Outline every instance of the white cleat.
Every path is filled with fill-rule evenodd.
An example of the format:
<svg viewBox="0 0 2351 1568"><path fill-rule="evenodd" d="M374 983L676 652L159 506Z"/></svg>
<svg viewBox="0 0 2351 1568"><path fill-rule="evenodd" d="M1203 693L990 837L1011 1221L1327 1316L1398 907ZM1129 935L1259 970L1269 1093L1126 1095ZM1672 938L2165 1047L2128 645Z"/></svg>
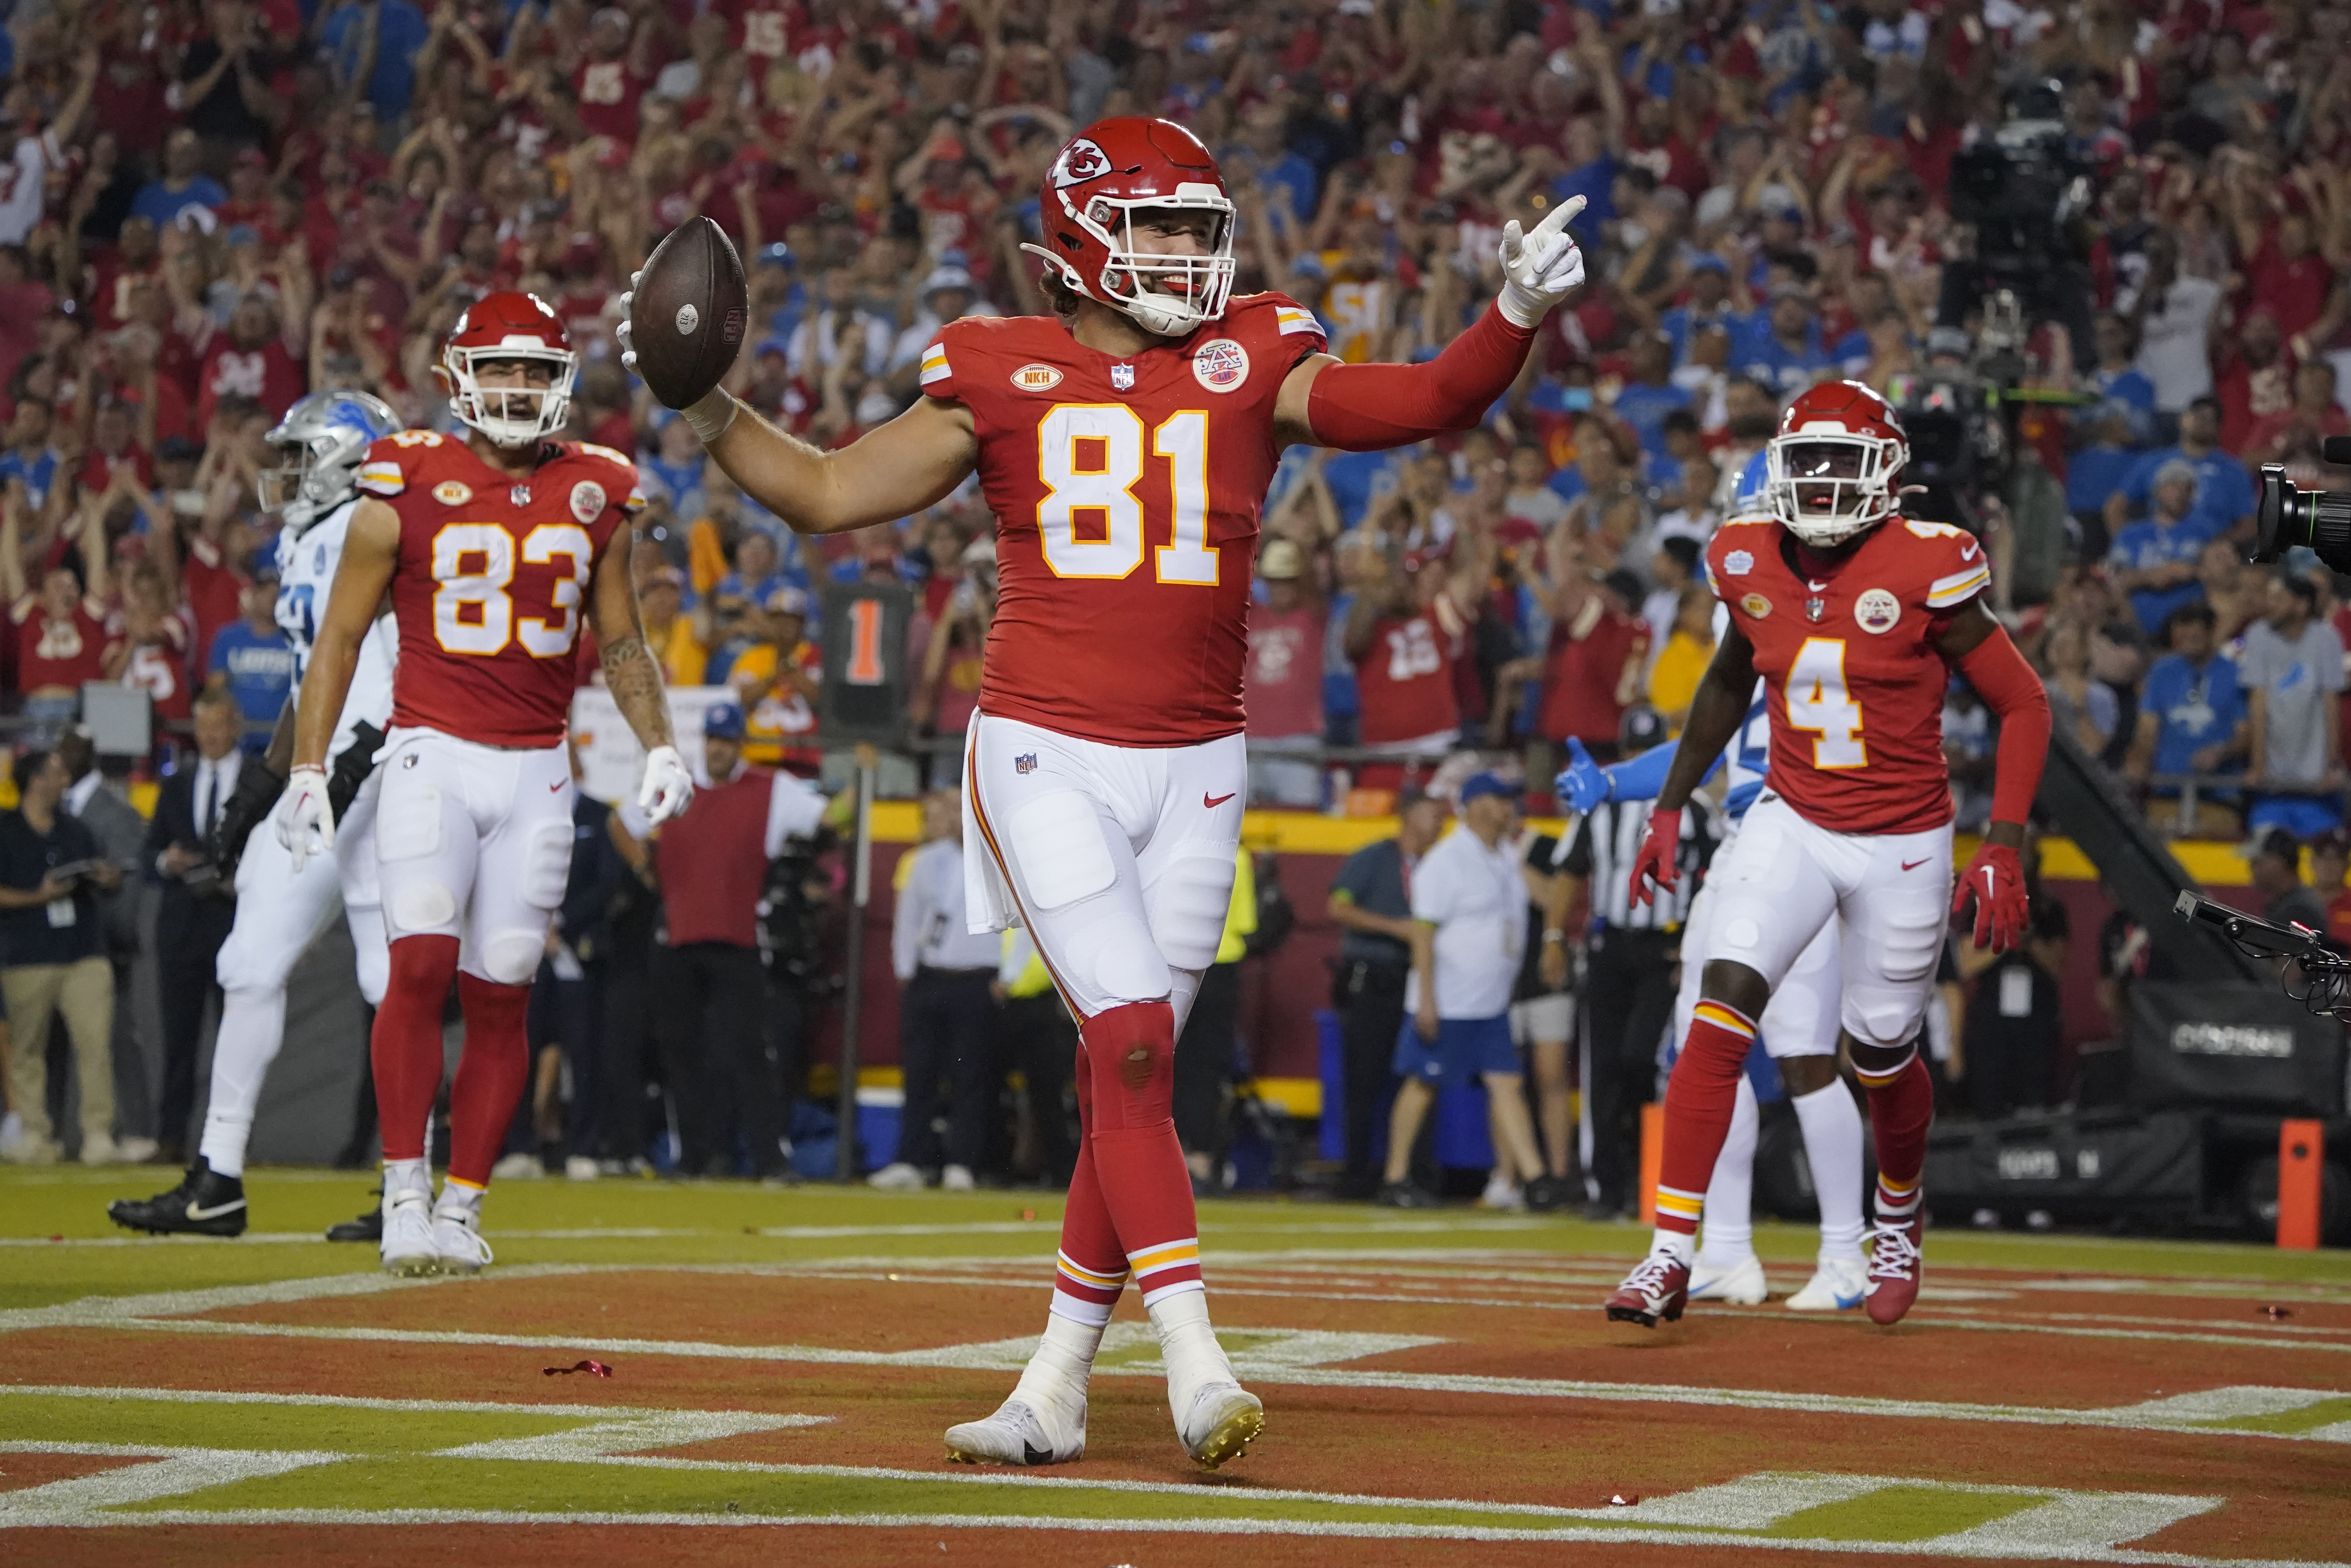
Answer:
<svg viewBox="0 0 2351 1568"><path fill-rule="evenodd" d="M1823 1257L1819 1260L1815 1274L1809 1282L1783 1303L1790 1311L1809 1312L1849 1312L1864 1304L1867 1281L1865 1266L1861 1260Z"/></svg>
<svg viewBox="0 0 2351 1568"><path fill-rule="evenodd" d="M901 1161L889 1164L872 1173L867 1179L869 1186L883 1190L918 1190L926 1185L921 1168Z"/></svg>
<svg viewBox="0 0 2351 1568"><path fill-rule="evenodd" d="M431 1236L441 1273L455 1275L475 1275L494 1260L493 1250L478 1232L478 1217L465 1211L434 1211L431 1219Z"/></svg>
<svg viewBox="0 0 2351 1568"><path fill-rule="evenodd" d="M1480 1207L1512 1212L1523 1212L1526 1207L1523 1188L1509 1177L1500 1167L1496 1167L1478 1201Z"/></svg>
<svg viewBox="0 0 2351 1568"><path fill-rule="evenodd" d="M977 1185L973 1172L967 1166L951 1164L945 1166L942 1174L941 1186L942 1190L953 1192L968 1192L976 1190Z"/></svg>
<svg viewBox="0 0 2351 1568"><path fill-rule="evenodd" d="M1250 1445L1263 1431L1264 1418L1262 1402L1235 1383L1220 1381L1205 1385L1196 1394L1186 1419L1179 1424L1178 1436L1189 1456L1206 1469L1216 1469L1228 1461L1245 1456Z"/></svg>
<svg viewBox="0 0 2351 1568"><path fill-rule="evenodd" d="M1080 1401L1073 1436L1057 1437L1047 1430L1044 1420L1029 1402L1018 1396L1007 1400L995 1413L981 1420L951 1427L946 1433L948 1459L954 1462L1039 1465L1068 1462L1082 1458L1085 1443L1083 1401Z"/></svg>
<svg viewBox="0 0 2351 1568"><path fill-rule="evenodd" d="M1693 1301L1709 1301L1746 1306L1760 1305L1768 1300L1769 1291L1765 1274L1758 1258L1751 1253L1728 1270L1712 1267L1701 1256L1693 1270L1687 1296Z"/></svg>
<svg viewBox="0 0 2351 1568"><path fill-rule="evenodd" d="M381 1249L381 1265L386 1272L413 1277L439 1273L442 1260L435 1246L429 1195L419 1190L384 1195Z"/></svg>

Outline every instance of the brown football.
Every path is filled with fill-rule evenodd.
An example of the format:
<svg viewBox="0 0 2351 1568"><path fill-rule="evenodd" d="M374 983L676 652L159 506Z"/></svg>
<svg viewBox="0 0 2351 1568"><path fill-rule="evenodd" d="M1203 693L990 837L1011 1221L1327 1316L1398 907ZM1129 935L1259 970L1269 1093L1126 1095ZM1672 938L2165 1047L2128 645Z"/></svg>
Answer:
<svg viewBox="0 0 2351 1568"><path fill-rule="evenodd" d="M636 282L631 307L631 340L636 354L636 371L657 399L669 408L684 408L705 395L730 370L744 340L747 317L747 294L745 272L737 249L723 229L708 216L698 216L672 231L653 252Z"/></svg>

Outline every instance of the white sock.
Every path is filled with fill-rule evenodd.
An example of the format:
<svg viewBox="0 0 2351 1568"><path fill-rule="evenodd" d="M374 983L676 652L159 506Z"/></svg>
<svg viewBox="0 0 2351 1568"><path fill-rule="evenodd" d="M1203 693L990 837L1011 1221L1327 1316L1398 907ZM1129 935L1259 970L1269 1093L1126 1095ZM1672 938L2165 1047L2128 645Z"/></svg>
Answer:
<svg viewBox="0 0 2351 1568"><path fill-rule="evenodd" d="M1659 1228L1654 1231L1649 1257L1667 1256L1687 1268L1694 1260L1696 1239L1693 1235Z"/></svg>
<svg viewBox="0 0 2351 1568"><path fill-rule="evenodd" d="M383 1162L384 1197L389 1201L397 1195L414 1193L430 1198L432 1192L430 1166L425 1158L387 1160Z"/></svg>
<svg viewBox="0 0 2351 1568"><path fill-rule="evenodd" d="M1698 1256L1710 1269L1729 1270L1753 1257L1751 1207L1752 1178L1760 1121L1758 1104L1750 1081L1742 1071L1739 1079L1733 1115L1706 1194L1703 1211L1703 1239Z"/></svg>
<svg viewBox="0 0 2351 1568"><path fill-rule="evenodd" d="M436 1218L444 1216L462 1217L477 1222L485 1189L454 1177L447 1177L444 1181L433 1210Z"/></svg>
<svg viewBox="0 0 2351 1568"><path fill-rule="evenodd" d="M1822 1256L1858 1261L1862 1256L1864 1179L1863 1122L1851 1092L1841 1080L1811 1093L1792 1098L1799 1120L1821 1214Z"/></svg>
<svg viewBox="0 0 2351 1568"><path fill-rule="evenodd" d="M214 1172L225 1176L241 1177L247 1144L266 1075L283 1042L286 991L274 988L244 988L225 991L211 1075L200 1155Z"/></svg>
<svg viewBox="0 0 2351 1568"><path fill-rule="evenodd" d="M1186 1416L1200 1388L1212 1382L1237 1382L1228 1359L1209 1323L1205 1291L1187 1290L1162 1297L1147 1309L1167 1372L1170 1408L1179 1426Z"/></svg>
<svg viewBox="0 0 2351 1568"><path fill-rule="evenodd" d="M1107 1323L1092 1324L1050 1311L1045 1330L1013 1393L1040 1413L1058 1416L1064 1423L1081 1428L1090 1374Z"/></svg>

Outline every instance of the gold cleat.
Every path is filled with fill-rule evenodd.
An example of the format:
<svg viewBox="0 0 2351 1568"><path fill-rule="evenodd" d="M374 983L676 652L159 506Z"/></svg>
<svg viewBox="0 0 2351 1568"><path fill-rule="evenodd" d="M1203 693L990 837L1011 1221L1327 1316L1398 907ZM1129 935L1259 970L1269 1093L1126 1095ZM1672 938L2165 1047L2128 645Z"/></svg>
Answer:
<svg viewBox="0 0 2351 1568"><path fill-rule="evenodd" d="M1230 1460L1243 1457L1264 1429L1264 1409L1259 1398L1231 1383L1204 1387L1195 1404L1194 1413L1205 1429L1198 1437L1185 1437L1185 1445L1192 1458L1205 1469L1215 1470Z"/></svg>

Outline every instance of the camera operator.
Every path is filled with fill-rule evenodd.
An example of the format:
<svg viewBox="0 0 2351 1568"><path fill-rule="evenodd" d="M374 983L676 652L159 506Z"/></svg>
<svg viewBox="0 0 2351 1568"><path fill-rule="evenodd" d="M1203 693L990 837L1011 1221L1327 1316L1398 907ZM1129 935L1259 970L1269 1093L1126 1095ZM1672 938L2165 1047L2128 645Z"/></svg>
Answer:
<svg viewBox="0 0 2351 1568"><path fill-rule="evenodd" d="M2011 98L2006 121L1999 131L1963 148L1954 158L1948 194L1953 218L1973 229L1972 254L1949 259L1942 273L1937 319L1942 326L1960 328L1995 289L2011 289L2025 309L2028 324L2052 320L2064 327L2074 345L2087 347L2094 340L2086 219L2090 202L2088 172L2070 148L2058 83L2044 80L2022 88Z"/></svg>

